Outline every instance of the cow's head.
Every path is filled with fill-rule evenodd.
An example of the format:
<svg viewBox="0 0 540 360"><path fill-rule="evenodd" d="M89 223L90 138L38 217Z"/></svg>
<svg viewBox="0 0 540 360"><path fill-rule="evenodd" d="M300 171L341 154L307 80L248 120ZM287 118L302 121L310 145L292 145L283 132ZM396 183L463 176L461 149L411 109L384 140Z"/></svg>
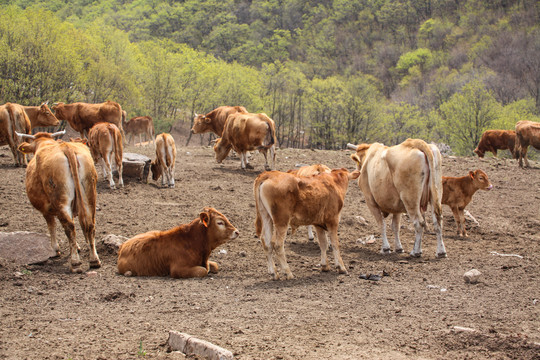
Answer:
<svg viewBox="0 0 540 360"><path fill-rule="evenodd" d="M213 148L215 152L215 156L217 163L222 163L223 161L227 156L230 151L231 147L226 144L225 143L222 139L223 138L218 138L215 140L215 144Z"/></svg>
<svg viewBox="0 0 540 360"><path fill-rule="evenodd" d="M61 102L53 104L52 110L55 112L55 116L60 119L64 120L65 115L64 113L65 107L63 102Z"/></svg>
<svg viewBox="0 0 540 360"><path fill-rule="evenodd" d="M477 189L484 190L491 190L494 186L491 184L487 175L484 171L477 169L479 170L471 171L470 170L469 175L472 180L474 185Z"/></svg>
<svg viewBox="0 0 540 360"><path fill-rule="evenodd" d="M195 112L194 124L191 130L191 132L195 134L202 133L209 131L210 126L211 122L211 119L207 117L203 114L196 114Z"/></svg>
<svg viewBox="0 0 540 360"><path fill-rule="evenodd" d="M474 149L473 152L478 155L479 158L483 158L485 154L485 152L481 150L478 147Z"/></svg>
<svg viewBox="0 0 540 360"><path fill-rule="evenodd" d="M356 150L356 153L351 154L351 159L356 163L357 169L357 170L361 170L364 161L371 144L367 144L353 145L349 146L350 144L347 146L352 149Z"/></svg>
<svg viewBox="0 0 540 360"><path fill-rule="evenodd" d="M16 133L19 137L28 139L31 142L25 142L21 143L18 147L18 151L22 153L27 154L35 153L41 145L47 142L55 142L54 137L65 134L65 130L55 133L39 132L34 135Z"/></svg>
<svg viewBox="0 0 540 360"><path fill-rule="evenodd" d="M239 232L229 221L225 216L215 209L207 206L199 215L201 224L207 229L207 237L210 247L213 249L226 242L234 239L239 236Z"/></svg>
<svg viewBox="0 0 540 360"><path fill-rule="evenodd" d="M150 170L152 174L152 179L155 181L157 181L160 177L162 174L162 169L157 162L158 161L153 161L150 166Z"/></svg>
<svg viewBox="0 0 540 360"><path fill-rule="evenodd" d="M40 105L40 107L38 113L37 123L41 126L57 126L59 123L59 121L49 108L46 102Z"/></svg>

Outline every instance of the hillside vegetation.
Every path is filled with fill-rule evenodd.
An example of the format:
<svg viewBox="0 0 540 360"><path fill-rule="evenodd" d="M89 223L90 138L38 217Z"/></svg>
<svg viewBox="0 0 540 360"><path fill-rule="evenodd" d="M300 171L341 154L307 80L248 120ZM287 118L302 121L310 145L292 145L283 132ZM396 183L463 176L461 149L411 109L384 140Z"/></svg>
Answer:
<svg viewBox="0 0 540 360"><path fill-rule="evenodd" d="M193 0L183 1L147 0L78 0L69 2L58 0L2 0L0 7L0 101L35 105L43 101L85 102L118 101L128 112L128 116L152 115L160 132L181 121L187 128L195 112L207 112L220 105L242 105L252 112L266 112L276 123L281 147L343 148L347 142L383 142L389 145L398 143L411 136L449 144L456 154L471 154L483 131L489 128L512 129L517 121L523 119L538 120L540 112L540 3L534 0L465 1L461 0L346 0L324 1L290 0Z"/></svg>

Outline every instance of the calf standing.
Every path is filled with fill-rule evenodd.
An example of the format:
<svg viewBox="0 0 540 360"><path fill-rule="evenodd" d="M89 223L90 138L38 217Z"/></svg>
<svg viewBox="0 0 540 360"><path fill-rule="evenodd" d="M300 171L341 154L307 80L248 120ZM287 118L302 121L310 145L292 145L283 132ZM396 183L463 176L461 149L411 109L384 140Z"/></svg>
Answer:
<svg viewBox="0 0 540 360"><path fill-rule="evenodd" d="M162 133L156 137L156 159L151 164L152 177L154 181L157 181L161 175L162 181L161 179L162 186L165 186L165 177L169 187L175 187L174 173L175 169L176 153L177 153L175 143L173 137L167 133Z"/></svg>
<svg viewBox="0 0 540 360"><path fill-rule="evenodd" d="M151 141L154 146L155 142L155 135L153 121L152 117L148 116L139 116L130 119L129 121L123 123L123 128L127 138L128 135L130 137L127 141L128 146L131 142L131 140L135 135L139 135L139 142L142 147L142 134L145 134L145 138L149 143Z"/></svg>
<svg viewBox="0 0 540 360"><path fill-rule="evenodd" d="M224 215L212 208L205 208L198 217L188 224L184 224L166 231L152 231L137 235L124 243L120 248L118 258L118 270L120 274L140 276L170 276L176 278L204 277L210 272L216 273L219 269L218 264L209 260L210 253L217 247L238 237L239 232L228 220Z"/></svg>
<svg viewBox="0 0 540 360"><path fill-rule="evenodd" d="M122 177L123 167L122 158L123 160L123 143L121 133L117 126L111 123L102 122L94 125L90 130L88 136L88 143L95 163L101 160L104 178L108 179L111 190L115 188L115 184L113 179L111 163L112 163L112 155L114 151L114 158L119 176L118 182L120 187L124 186Z"/></svg>
<svg viewBox="0 0 540 360"><path fill-rule="evenodd" d="M57 217L62 225L70 244L71 272L82 272L78 246L75 235L74 219L77 215L85 238L90 247L90 267L100 267L101 263L97 254L95 246L95 224L97 175L92 158L87 146L81 143L66 142L53 140L54 136L65 133L65 131L53 134L39 133L33 135L20 135L35 140L31 143L23 142L19 147L19 151L26 153L35 153L26 170L26 190L28 198L34 207L42 213L47 223L53 250L60 253L56 235L55 217Z"/></svg>
<svg viewBox="0 0 540 360"><path fill-rule="evenodd" d="M349 181L358 177L361 172L357 171L350 173L345 169L335 169L328 173L323 173L310 177L300 177L292 174L275 171L264 172L257 177L254 183L254 193L256 209L256 233L260 238L267 256L268 270L275 280L279 279L273 258L273 252L275 251L282 271L286 274L286 279L292 279L293 275L287 263L284 248L284 241L289 224L293 230L302 225L315 225L321 253L321 271L329 271L326 252L328 247L326 233L329 232L336 266L340 273L347 273L339 251L338 228L340 215Z"/></svg>
<svg viewBox="0 0 540 360"><path fill-rule="evenodd" d="M490 182L486 173L480 169L475 171L470 171L467 176L459 177L442 177L443 191L442 204L448 205L451 209L458 228L458 236L463 236L468 237L465 227L464 208L469 204L472 199L472 197L477 190L491 190L493 186Z"/></svg>

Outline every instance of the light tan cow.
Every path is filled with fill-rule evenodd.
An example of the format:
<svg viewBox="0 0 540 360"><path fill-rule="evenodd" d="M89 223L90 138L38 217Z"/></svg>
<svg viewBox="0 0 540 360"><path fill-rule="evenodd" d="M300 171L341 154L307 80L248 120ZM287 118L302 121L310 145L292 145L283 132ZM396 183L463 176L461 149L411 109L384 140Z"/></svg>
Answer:
<svg viewBox="0 0 540 360"><path fill-rule="evenodd" d="M28 198L34 207L43 214L47 224L53 249L59 256L60 252L56 236L56 229L55 218L57 217L62 225L69 241L70 249L70 266L72 272L82 272L79 249L76 239L74 221L77 216L85 238L90 247L90 267L100 267L101 263L97 254L95 246L95 224L97 175L91 155L87 146L81 143L57 141L53 140L54 136L64 134L60 132L55 134L43 133L32 135L21 134L22 137L33 139L31 143L23 142L19 147L19 151L29 154L34 153L35 155L29 163L26 172L26 190Z"/></svg>
<svg viewBox="0 0 540 360"><path fill-rule="evenodd" d="M137 134L139 137L139 142L142 146L142 134L145 134L145 138L150 141L155 145L155 134L153 121L152 117L148 116L139 116L130 119L130 120L123 123L123 128L127 139L125 139L127 144L131 144L131 139L134 139Z"/></svg>
<svg viewBox="0 0 540 360"><path fill-rule="evenodd" d="M396 252L404 252L399 237L400 222L402 213L407 213L414 224L415 232L415 243L411 255L417 257L422 255L421 240L425 225L424 213L431 204L434 226L437 238L437 245L436 256L441 257L447 257L442 236L442 172L441 168L442 158L438 149L435 145L429 145L420 139L408 139L399 145L388 147L379 143L355 145L347 145L357 151L350 156L356 163L361 172L358 182L369 209L382 229L382 253L390 253L390 247L386 234L386 226L385 219L389 214L393 215L392 227L394 232Z"/></svg>
<svg viewBox="0 0 540 360"><path fill-rule="evenodd" d="M275 148L277 141L274 121L265 114L238 113L230 115L227 119L223 132L222 137L217 139L214 148L216 160L219 164L226 158L232 148L241 156L241 169L254 169L248 162L247 152L255 150L262 152L265 158L265 169L270 170L268 162L267 152L269 149L272 162L272 169L275 168Z"/></svg>
<svg viewBox="0 0 540 360"><path fill-rule="evenodd" d="M268 270L275 280L280 279L273 258L273 252L275 252L281 269L287 279L292 279L293 275L286 260L284 248L285 237L289 226L294 230L303 225L315 225L321 253L321 271L330 271L327 261L328 240L325 232L329 232L335 264L338 269L339 273L348 273L341 258L338 236L338 228L340 216L349 181L359 176L358 170L350 173L345 169L335 169L328 173L323 173L309 177L304 177L277 171L264 172L257 177L254 183L254 193L256 209L256 217L255 228L267 256Z"/></svg>
<svg viewBox="0 0 540 360"><path fill-rule="evenodd" d="M92 156L96 165L101 160L104 179L108 179L111 190L116 188L112 173L113 154L114 152L114 161L119 175L118 184L121 188L124 186L122 174L123 170L123 165L122 161L123 157L123 143L121 133L117 126L111 123L103 122L94 125L90 130L88 134L88 145L90 148Z"/></svg>
<svg viewBox="0 0 540 360"><path fill-rule="evenodd" d="M237 113L248 113L245 107L241 106L221 106L217 108L206 114L195 114L194 124L191 130L192 133L197 134L211 132L215 133L218 136L222 136L225 124L226 121L229 115Z"/></svg>
<svg viewBox="0 0 540 360"><path fill-rule="evenodd" d="M177 152L174 139L169 133L161 133L156 138L156 159L151 164L152 177L154 181L157 181L161 175L161 183L164 187L166 181L169 187L175 187L175 181L174 177L176 156Z"/></svg>
<svg viewBox="0 0 540 360"><path fill-rule="evenodd" d="M516 133L516 145L518 162L520 167L523 167L523 159L525 163L525 167L531 167L527 158L527 153L529 145L530 145L540 151L540 123L526 120L523 120L516 123L515 129Z"/></svg>
<svg viewBox="0 0 540 360"><path fill-rule="evenodd" d="M15 133L26 134L30 134L31 128L31 124L27 115L24 111L21 105L11 103L7 103L0 106L0 146L8 145L12 153L14 160L16 166L22 166L27 164L27 159L26 154L21 153L17 149L21 141L19 137Z"/></svg>

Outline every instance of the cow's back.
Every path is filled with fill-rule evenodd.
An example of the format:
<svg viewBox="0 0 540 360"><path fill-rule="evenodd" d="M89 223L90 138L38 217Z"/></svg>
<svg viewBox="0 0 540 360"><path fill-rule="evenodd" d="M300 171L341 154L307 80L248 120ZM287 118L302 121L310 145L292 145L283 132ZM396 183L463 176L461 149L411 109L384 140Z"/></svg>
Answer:
<svg viewBox="0 0 540 360"><path fill-rule="evenodd" d="M269 127L266 121L261 119L257 114L249 114L237 113L229 116L227 120L223 134L223 138L226 138L233 146L238 151L254 150L258 146L262 145L263 139L266 137Z"/></svg>
<svg viewBox="0 0 540 360"><path fill-rule="evenodd" d="M540 150L540 123L526 120L523 120L516 123L515 129L517 138L521 146L523 147L531 145Z"/></svg>

